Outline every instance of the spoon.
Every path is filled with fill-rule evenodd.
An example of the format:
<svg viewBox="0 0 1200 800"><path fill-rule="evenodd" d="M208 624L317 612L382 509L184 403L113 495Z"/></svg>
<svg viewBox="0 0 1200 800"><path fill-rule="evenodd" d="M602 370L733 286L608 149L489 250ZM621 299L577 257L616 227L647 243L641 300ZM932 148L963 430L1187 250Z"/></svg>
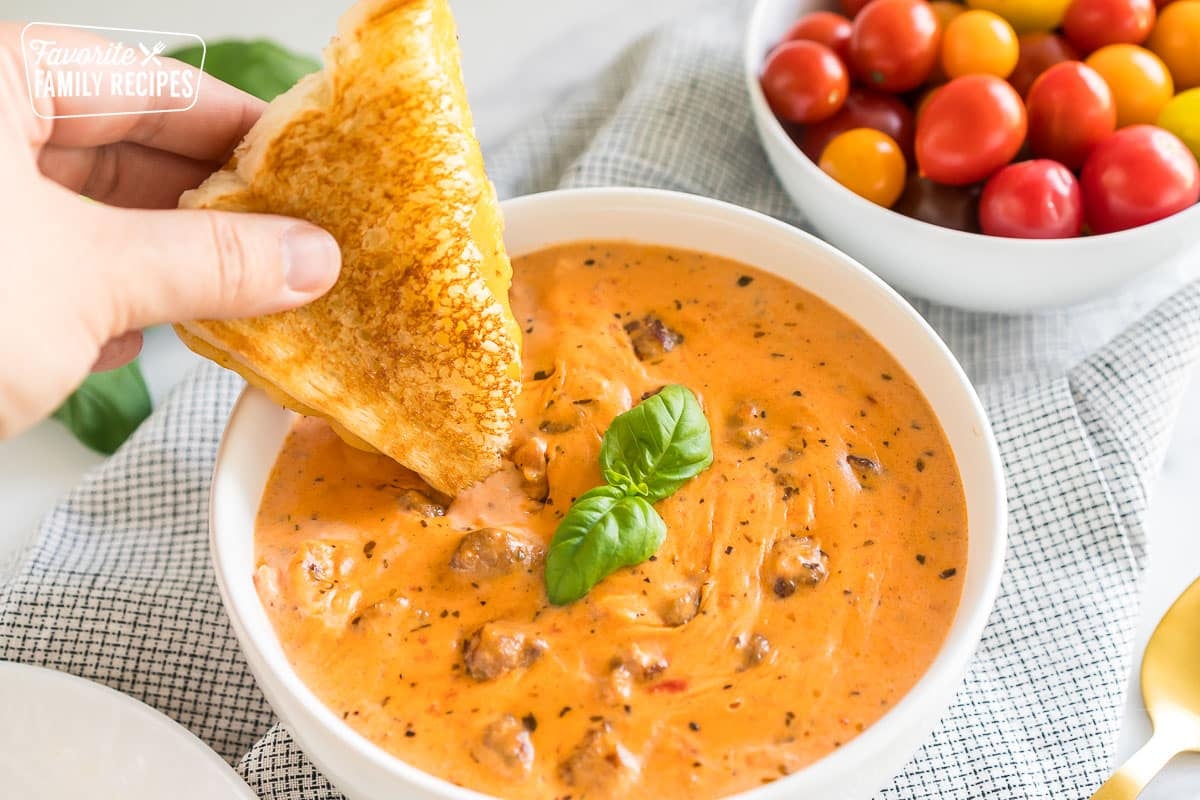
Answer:
<svg viewBox="0 0 1200 800"><path fill-rule="evenodd" d="M1143 698L1154 729L1152 738L1128 760L1092 796L1091 800L1134 800L1161 769L1177 754L1187 751L1200 751L1200 579L1197 579L1175 602L1161 620L1150 639L1143 658L1141 676Z"/></svg>

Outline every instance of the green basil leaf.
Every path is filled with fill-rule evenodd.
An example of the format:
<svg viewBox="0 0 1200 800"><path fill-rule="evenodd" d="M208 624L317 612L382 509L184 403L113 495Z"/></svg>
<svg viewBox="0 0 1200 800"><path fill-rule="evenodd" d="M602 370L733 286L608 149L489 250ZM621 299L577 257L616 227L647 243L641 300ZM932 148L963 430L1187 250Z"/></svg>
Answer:
<svg viewBox="0 0 1200 800"><path fill-rule="evenodd" d="M250 41L230 40L208 44L203 66L206 73L264 100L271 100L293 86L301 77L320 69L320 64L311 58L293 53L269 40L260 39ZM202 47L196 46L180 49L168 54L172 57L194 66L200 66Z"/></svg>
<svg viewBox="0 0 1200 800"><path fill-rule="evenodd" d="M666 535L665 523L650 503L642 497L627 495L618 487L602 486L587 492L577 500L559 524L546 557L545 566L545 581L550 602L559 605L572 602L582 597L598 582L622 567L636 565L646 560L657 551Z"/></svg>
<svg viewBox="0 0 1200 800"><path fill-rule="evenodd" d="M710 429L699 402L689 389L680 385L668 385L630 410L616 417L603 438L600 454L601 471L608 483L655 502L671 495L689 480L711 465L713 458Z"/></svg>
<svg viewBox="0 0 1200 800"><path fill-rule="evenodd" d="M151 413L151 399L137 362L133 361L119 368L89 375L82 385L54 412L53 417L59 420L85 445L104 454L112 454Z"/></svg>

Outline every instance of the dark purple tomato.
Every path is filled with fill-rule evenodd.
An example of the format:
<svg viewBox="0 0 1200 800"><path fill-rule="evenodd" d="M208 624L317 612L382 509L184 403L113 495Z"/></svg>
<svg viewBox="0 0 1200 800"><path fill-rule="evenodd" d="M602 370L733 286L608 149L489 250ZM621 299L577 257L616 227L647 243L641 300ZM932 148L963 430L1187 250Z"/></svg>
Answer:
<svg viewBox="0 0 1200 800"><path fill-rule="evenodd" d="M909 176L904 193L892 209L909 217L935 225L968 232L979 232L978 207L980 189L976 186L967 187L949 186L915 174Z"/></svg>

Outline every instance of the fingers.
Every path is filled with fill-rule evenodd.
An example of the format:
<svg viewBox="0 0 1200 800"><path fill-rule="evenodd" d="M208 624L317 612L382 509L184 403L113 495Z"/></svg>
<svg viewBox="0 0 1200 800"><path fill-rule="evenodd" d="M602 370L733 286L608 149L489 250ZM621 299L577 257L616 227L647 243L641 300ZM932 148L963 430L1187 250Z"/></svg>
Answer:
<svg viewBox="0 0 1200 800"><path fill-rule="evenodd" d="M143 335L140 330L130 331L110 340L102 346L96 361L90 370L94 372L106 371L123 366L133 360L141 350L143 342Z"/></svg>
<svg viewBox="0 0 1200 800"><path fill-rule="evenodd" d="M99 283L109 295L109 336L163 322L257 316L297 306L317 298L334 284L341 266L340 251L334 239L324 231L303 221L265 215L195 210L133 211L93 205L81 211L93 233L89 251L111 254L101 266L106 273Z"/></svg>
<svg viewBox="0 0 1200 800"><path fill-rule="evenodd" d="M98 201L126 208L174 208L182 192L198 185L219 166L213 163L197 161L126 141L93 148L78 148L48 145L41 152L39 166L46 177L73 191Z"/></svg>
<svg viewBox="0 0 1200 800"><path fill-rule="evenodd" d="M264 102L208 75L201 75L196 104L190 110L72 119L55 119L46 141L37 144L55 144L70 147L92 147L123 141L133 142L193 159L223 162L261 114ZM146 97L131 97L126 100L131 111L155 111L170 102L170 98ZM79 113L77 98L55 98L53 113L57 115ZM163 59L164 68L187 68L173 59Z"/></svg>
<svg viewBox="0 0 1200 800"><path fill-rule="evenodd" d="M104 107L98 110L95 97L68 97L38 98L38 111L45 117L117 111L127 112L123 115L40 120L27 112L27 138L36 149L48 143L68 147L94 147L122 141L129 141L202 161L224 161L261 113L265 103L210 76L202 75L199 80L195 104L190 110L151 114L181 107L179 98L135 95L103 98ZM5 63L0 75L14 99L28 112L29 100L21 58L20 25L2 24L0 28L0 47ZM56 28L54 38L63 44L82 47L107 44L106 40L80 29ZM159 69L191 70L195 69L173 59L161 58ZM106 71L117 68L92 64L88 71L107 81ZM43 64L42 69L53 72L57 67ZM68 64L57 69L73 69Z"/></svg>

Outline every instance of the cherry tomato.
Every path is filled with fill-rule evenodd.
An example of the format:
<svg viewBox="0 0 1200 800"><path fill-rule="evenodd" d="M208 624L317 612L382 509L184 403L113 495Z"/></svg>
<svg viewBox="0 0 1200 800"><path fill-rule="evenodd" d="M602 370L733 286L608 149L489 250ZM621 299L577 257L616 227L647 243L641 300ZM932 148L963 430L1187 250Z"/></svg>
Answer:
<svg viewBox="0 0 1200 800"><path fill-rule="evenodd" d="M819 164L820 168L848 189L878 205L889 207L895 203L903 191L906 173L905 159L897 143L884 133L870 128L857 128L840 134L829 143L821 157Z"/></svg>
<svg viewBox="0 0 1200 800"><path fill-rule="evenodd" d="M947 77L952 78L970 74L990 74L1004 79L1013 71L1018 59L1019 47L1016 33L1005 20L992 12L981 10L973 10L964 13L951 22L944 32L941 54L941 65Z"/></svg>
<svg viewBox="0 0 1200 800"><path fill-rule="evenodd" d="M935 0L929 4L938 20L939 25L943 38L947 28L951 21L968 10L961 3L948 0ZM948 77L943 69L939 52L939 58L935 60L934 66L925 83L943 83L947 81Z"/></svg>
<svg viewBox="0 0 1200 800"><path fill-rule="evenodd" d="M1031 33L1019 36L1019 55L1017 64L1008 80L1023 97L1027 96L1029 89L1037 78L1051 66L1065 61L1078 60L1079 56L1075 50L1064 37L1049 33Z"/></svg>
<svg viewBox="0 0 1200 800"><path fill-rule="evenodd" d="M1026 102L1028 113L1028 144L1036 156L1057 161L1072 169L1081 168L1092 148L1116 129L1116 105L1110 88L1098 73L1081 62L1073 61L1055 65L1042 74L1031 87Z"/></svg>
<svg viewBox="0 0 1200 800"><path fill-rule="evenodd" d="M991 11L1005 18L1019 33L1044 32L1052 30L1060 26L1071 0L966 0L969 7Z"/></svg>
<svg viewBox="0 0 1200 800"><path fill-rule="evenodd" d="M873 0L841 0L840 4L846 16L853 18L867 5Z"/></svg>
<svg viewBox="0 0 1200 800"><path fill-rule="evenodd" d="M848 93L849 81L844 65L828 47L811 41L789 41L777 46L766 59L761 80L764 95L776 116L794 123L813 123L829 118L840 109Z"/></svg>
<svg viewBox="0 0 1200 800"><path fill-rule="evenodd" d="M1135 125L1117 131L1094 148L1081 173L1081 181L1088 224L1095 233L1108 233L1147 224L1182 211L1200 200L1200 166L1185 145L1173 134L1151 125Z"/></svg>
<svg viewBox="0 0 1200 800"><path fill-rule="evenodd" d="M960 186L981 181L1012 160L1019 150L1026 135L1027 123L1025 107L1016 91L1005 81L991 75L969 75L952 80L934 93L918 118L915 147L920 173L939 182Z"/></svg>
<svg viewBox="0 0 1200 800"><path fill-rule="evenodd" d="M1163 9L1147 43L1147 47L1162 59L1171 73L1176 87L1180 90L1200 86L1200 0L1180 0Z"/></svg>
<svg viewBox="0 0 1200 800"><path fill-rule="evenodd" d="M1200 88L1194 88L1176 95L1164 108L1157 121L1158 126L1176 135L1191 151L1200 160Z"/></svg>
<svg viewBox="0 0 1200 800"><path fill-rule="evenodd" d="M917 87L929 77L938 56L941 32L936 15L925 0L873 0L854 20L850 45L851 63L857 75L867 86L893 92L903 92Z"/></svg>
<svg viewBox="0 0 1200 800"><path fill-rule="evenodd" d="M801 40L815 41L828 47L846 64L849 59L849 44L852 28L852 24L848 18L832 12L818 11L804 16L794 24L784 37L784 41Z"/></svg>
<svg viewBox="0 0 1200 800"><path fill-rule="evenodd" d="M1122 128L1128 125L1154 122L1174 93L1172 77L1164 63L1153 53L1138 46L1129 44L1117 44L1104 47L1089 56L1085 63L1101 75L1112 90L1117 108L1117 125Z"/></svg>
<svg viewBox="0 0 1200 800"><path fill-rule="evenodd" d="M884 93L856 87L851 89L841 110L831 118L817 124L805 127L797 142L801 148L814 162L818 162L826 146L838 135L854 128L871 128L881 131L896 141L907 160L912 158L915 125L913 114L905 104L895 97Z"/></svg>
<svg viewBox="0 0 1200 800"><path fill-rule="evenodd" d="M1153 0L1073 0L1063 22L1064 34L1081 53L1089 53L1106 45L1121 43L1138 44L1144 41L1154 26L1156 15L1156 10Z"/></svg>
<svg viewBox="0 0 1200 800"><path fill-rule="evenodd" d="M902 214L935 225L968 232L979 232L978 211L979 191L977 187L959 187L945 185L917 175L911 175L908 180L903 194L893 209Z"/></svg>
<svg viewBox="0 0 1200 800"><path fill-rule="evenodd" d="M979 205L980 226L985 234L1013 238L1046 239L1072 238L1081 234L1084 219L1082 195L1079 184L1070 170L1057 162L1045 159L1020 162L1004 167L989 179L984 188Z"/></svg>

